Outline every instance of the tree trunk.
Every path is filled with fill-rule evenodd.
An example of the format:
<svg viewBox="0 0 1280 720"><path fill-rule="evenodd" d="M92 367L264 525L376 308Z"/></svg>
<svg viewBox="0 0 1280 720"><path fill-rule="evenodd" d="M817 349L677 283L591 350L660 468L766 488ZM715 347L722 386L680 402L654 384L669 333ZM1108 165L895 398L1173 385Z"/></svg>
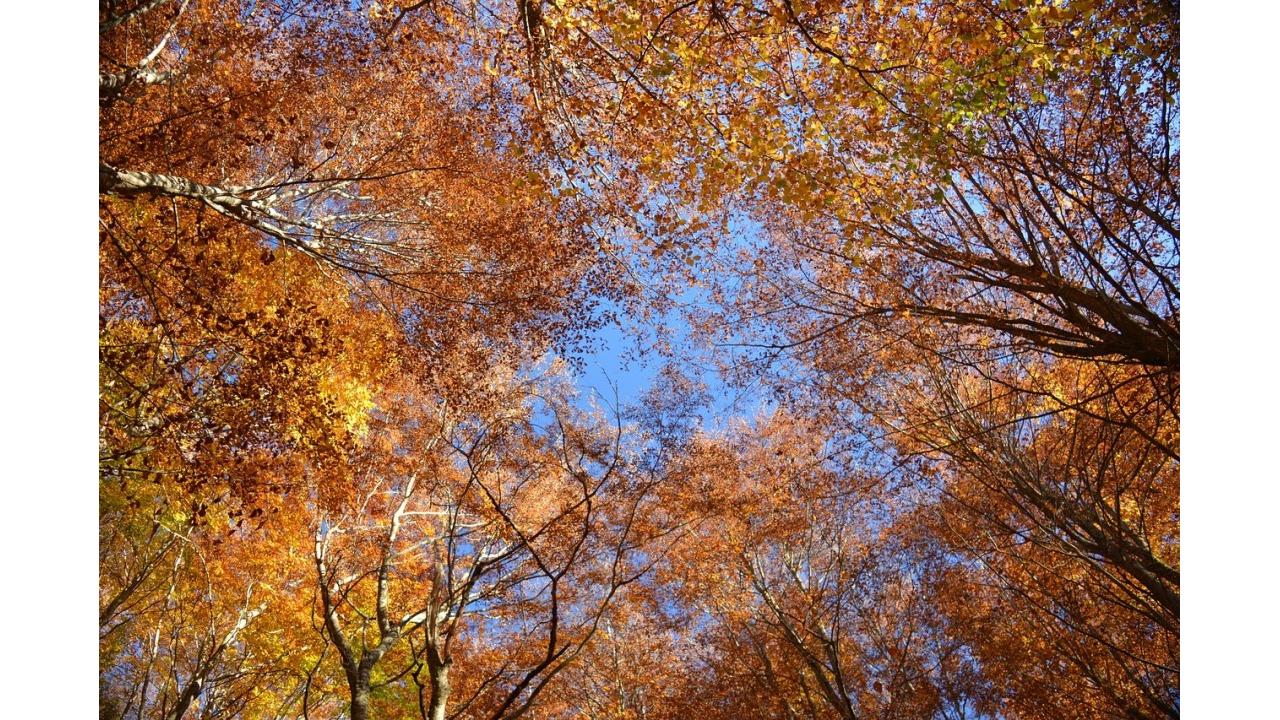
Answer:
<svg viewBox="0 0 1280 720"><path fill-rule="evenodd" d="M351 698L350 713L351 720L367 720L369 716L368 711L369 698L367 689L353 689Z"/></svg>
<svg viewBox="0 0 1280 720"><path fill-rule="evenodd" d="M354 675L348 672L348 680L351 698L350 709L350 720L369 720L369 691L372 663L365 667L365 663L361 663L362 667Z"/></svg>
<svg viewBox="0 0 1280 720"><path fill-rule="evenodd" d="M449 675L451 662L433 662L429 656L428 662L431 685L431 690L428 720L445 720L447 703L451 690Z"/></svg>

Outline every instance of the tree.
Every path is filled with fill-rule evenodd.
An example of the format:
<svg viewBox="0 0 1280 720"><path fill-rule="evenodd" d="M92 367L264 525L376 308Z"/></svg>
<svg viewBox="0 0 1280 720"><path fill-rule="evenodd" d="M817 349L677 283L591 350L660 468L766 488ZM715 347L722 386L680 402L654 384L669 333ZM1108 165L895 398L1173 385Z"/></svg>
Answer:
<svg viewBox="0 0 1280 720"><path fill-rule="evenodd" d="M850 470L805 420L778 414L720 437L701 437L686 456L683 483L671 486L669 504L692 529L672 553L664 577L687 612L708 617L695 622L709 651L709 674L695 691L710 717L734 717L749 712L764 717L964 717L991 704L978 667L966 657L966 647L937 615L928 581L945 564L938 545L896 521L912 517L910 495L897 496L873 476Z"/></svg>
<svg viewBox="0 0 1280 720"><path fill-rule="evenodd" d="M304 687L296 669L304 663L309 647L292 632L292 625L306 615L306 595L299 595L303 557L290 552L291 516L287 514L253 533L237 529L239 511L222 502L192 514L160 496L179 490L167 477L158 482L128 479L102 487L102 537L100 546L103 600L100 616L101 716L111 718L147 718L179 720L198 709L203 718L272 715ZM255 508L255 519L265 511Z"/></svg>
<svg viewBox="0 0 1280 720"><path fill-rule="evenodd" d="M326 633L338 651L351 693L351 718L370 717L372 680L383 664L382 677L411 679L422 718L470 717L513 718L525 715L546 686L583 651L618 592L637 577L638 539L631 534L631 518L644 498L628 488L617 434L605 428L578 425L560 400L547 407L553 427L540 431L532 420L536 398L509 374L489 381L489 396L483 406L453 406L442 399L438 415L418 418L377 454L381 464L362 467L361 490L340 508L318 513L315 546L316 573Z"/></svg>
<svg viewBox="0 0 1280 720"><path fill-rule="evenodd" d="M914 0L855 4L821 0L576 3L135 0L100 3L100 694L104 718L464 718L1175 717L1179 715L1180 110L1177 6L1152 0L950 3ZM631 312L658 347L671 361L634 405L602 412L573 389L565 367L615 309ZM714 416L706 367L735 389L766 388L753 419Z"/></svg>
<svg viewBox="0 0 1280 720"><path fill-rule="evenodd" d="M1178 609L1176 473L1178 457L1179 307L1178 33L1176 8L1161 3L886 4L786 3L634 4L604 11L557 3L522 16L540 29L526 37L538 66L529 85L573 110L565 120L544 112L552 136L570 156L583 138L621 174L637 174L677 206L737 210L760 225L762 241L709 243L688 215L674 231L678 258L703 266L716 308L696 319L721 342L760 349L758 367L793 410L820 419L828 436L862 444L862 452L889 458L898 474L938 497L945 518L969 512L1063 552L1075 580L1042 597L1044 557L1003 551L1005 598L1029 619L1071 626L1057 640L1056 670L1099 689L1094 712L1177 715L1176 663L1169 661ZM1076 693L1044 673L1034 703L1070 702ZM935 525L940 540L974 553L973 536ZM1012 662L1001 667L1011 681L1019 676ZM1078 649L1097 641L1101 655ZM1153 653L1134 645L1156 639Z"/></svg>
<svg viewBox="0 0 1280 720"><path fill-rule="evenodd" d="M415 62L438 62L439 46L379 45L376 24L345 3L226 4L146 2L129 9L103 5L101 289L104 403L105 468L159 438L174 446L172 473L210 465L250 473L284 457L282 450L320 444L306 462L338 468L381 382L414 365L430 369L430 358L453 353L456 340L483 330L498 344L525 349L574 345L578 332L597 321L584 294L593 286L594 251L577 227L573 209L550 198L528 164L510 156L497 132L485 136L453 109L442 88L411 71ZM232 484L251 492L251 480L242 475ZM207 463L192 456L217 448Z"/></svg>

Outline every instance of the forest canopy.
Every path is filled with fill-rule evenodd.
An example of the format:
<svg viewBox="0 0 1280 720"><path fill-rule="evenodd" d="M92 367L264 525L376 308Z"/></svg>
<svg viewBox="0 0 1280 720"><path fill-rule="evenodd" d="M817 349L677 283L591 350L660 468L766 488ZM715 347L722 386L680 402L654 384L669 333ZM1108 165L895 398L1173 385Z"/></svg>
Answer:
<svg viewBox="0 0 1280 720"><path fill-rule="evenodd" d="M1180 41L1178 4L1153 0L709 0L585 3L574 0L100 0L99 15L99 709L102 719L780 719L1177 718L1180 714ZM610 342L654 370L634 394L589 385L583 372Z"/></svg>

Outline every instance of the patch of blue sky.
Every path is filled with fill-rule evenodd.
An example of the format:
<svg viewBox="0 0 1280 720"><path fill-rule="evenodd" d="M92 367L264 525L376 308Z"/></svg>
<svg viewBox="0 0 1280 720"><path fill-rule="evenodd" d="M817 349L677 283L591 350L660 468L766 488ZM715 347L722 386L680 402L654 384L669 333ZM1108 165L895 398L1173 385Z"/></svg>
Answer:
<svg viewBox="0 0 1280 720"><path fill-rule="evenodd" d="M646 393L655 387L664 366L671 365L705 389L707 403L699 418L705 430L723 429L734 417L750 417L770 411L772 404L758 385L731 382L721 374L721 367L734 364L729 356L747 351L733 344L743 339L730 332L720 333L723 343L715 344L701 338L690 323L690 316L717 310L705 284L698 283L685 288L676 298L662 298L667 309L656 319L642 320L614 302L603 302L600 309L617 318L614 322L606 323L593 334L587 350L580 355L573 376L580 393L579 402L620 410L645 402ZM729 231L717 250L719 254L736 252L760 242L761 226L748 218L736 216L729 224Z"/></svg>

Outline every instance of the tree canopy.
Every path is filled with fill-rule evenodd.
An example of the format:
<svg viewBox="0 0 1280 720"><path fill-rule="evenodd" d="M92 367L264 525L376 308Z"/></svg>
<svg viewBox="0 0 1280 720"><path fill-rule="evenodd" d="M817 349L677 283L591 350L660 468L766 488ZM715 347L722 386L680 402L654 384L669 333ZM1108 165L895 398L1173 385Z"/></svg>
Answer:
<svg viewBox="0 0 1280 720"><path fill-rule="evenodd" d="M1178 4L1153 0L875 0L775 0L585 3L574 0L106 0L99 7L99 716L113 720L249 718L596 719L1178 718L1180 711L1180 71ZM581 382L584 356L620 330L662 371L634 398L593 394Z"/></svg>

